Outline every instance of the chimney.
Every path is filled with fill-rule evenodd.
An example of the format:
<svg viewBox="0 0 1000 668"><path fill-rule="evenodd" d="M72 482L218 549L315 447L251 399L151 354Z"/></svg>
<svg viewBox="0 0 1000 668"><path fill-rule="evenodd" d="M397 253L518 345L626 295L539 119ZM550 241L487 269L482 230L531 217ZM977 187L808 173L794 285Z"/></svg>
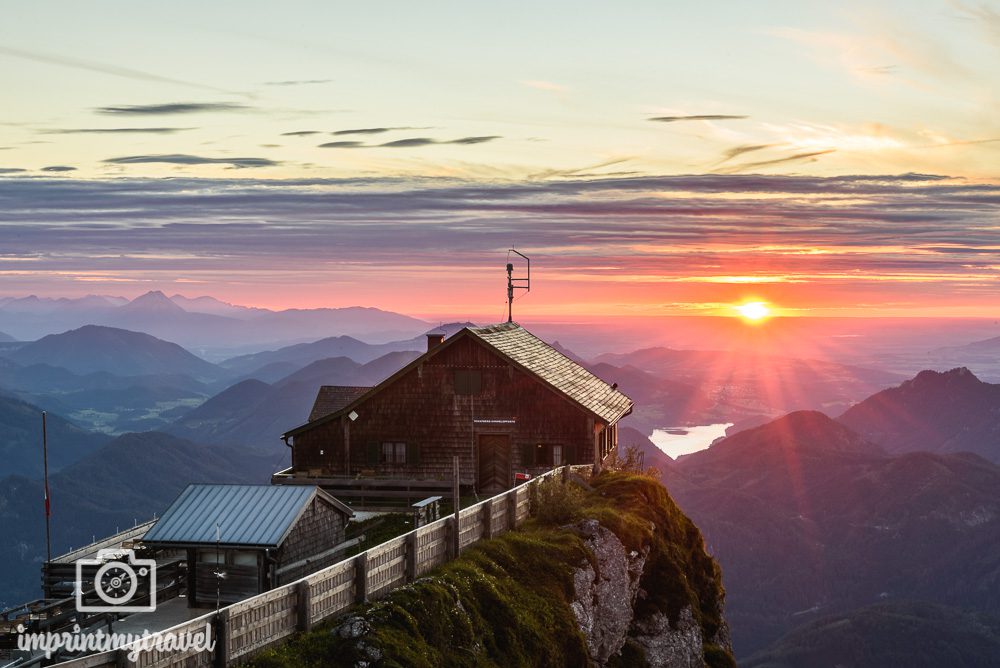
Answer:
<svg viewBox="0 0 1000 668"><path fill-rule="evenodd" d="M427 351L429 352L437 347L443 343L445 339L445 333L435 332L427 334Z"/></svg>

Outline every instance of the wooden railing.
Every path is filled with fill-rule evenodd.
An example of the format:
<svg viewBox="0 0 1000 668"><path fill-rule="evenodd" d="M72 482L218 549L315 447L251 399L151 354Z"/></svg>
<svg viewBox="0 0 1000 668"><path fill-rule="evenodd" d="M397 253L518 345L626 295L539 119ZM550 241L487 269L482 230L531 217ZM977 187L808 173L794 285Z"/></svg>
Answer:
<svg viewBox="0 0 1000 668"><path fill-rule="evenodd" d="M457 524L453 514L407 533L289 584L239 602L162 632L171 633L203 630L208 623L214 631L215 652L169 651L148 651L140 653L134 664L127 660L128 648L56 664L64 668L118 668L124 665L134 665L140 668L198 668L214 666L231 666L248 661L262 650L282 642L295 633L308 630L314 625L342 614L357 603L379 598L454 558L454 531L459 531L459 551L481 540L496 536L520 526L529 517L530 487L545 478L566 473L571 469L591 470L588 465L553 470L520 486L461 510Z"/></svg>

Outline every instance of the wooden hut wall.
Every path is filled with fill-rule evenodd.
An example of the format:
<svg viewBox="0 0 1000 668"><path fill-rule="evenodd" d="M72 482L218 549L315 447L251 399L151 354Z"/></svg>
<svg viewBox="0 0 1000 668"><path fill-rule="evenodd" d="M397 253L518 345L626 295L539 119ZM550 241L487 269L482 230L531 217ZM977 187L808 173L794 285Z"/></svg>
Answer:
<svg viewBox="0 0 1000 668"><path fill-rule="evenodd" d="M460 456L464 482L471 482L475 474L475 439L481 434L509 434L512 464L516 468L535 468L534 453L536 444L561 445L565 463L593 463L594 439L587 413L530 375L521 371L469 336L433 356L357 408L358 419L349 423L350 469L343 448L346 418L326 422L294 437L293 466L296 472L318 474L374 474L418 478L450 478L454 454ZM466 393L471 387L479 392Z"/></svg>

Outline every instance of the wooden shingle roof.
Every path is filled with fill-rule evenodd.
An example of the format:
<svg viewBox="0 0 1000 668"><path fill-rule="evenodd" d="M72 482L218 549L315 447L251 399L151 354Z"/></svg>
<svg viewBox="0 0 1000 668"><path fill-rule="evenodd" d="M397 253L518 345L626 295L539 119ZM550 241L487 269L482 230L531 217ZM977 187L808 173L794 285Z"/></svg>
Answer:
<svg viewBox="0 0 1000 668"><path fill-rule="evenodd" d="M370 387L350 386L321 386L308 419L310 422L337 412L344 408L371 389Z"/></svg>
<svg viewBox="0 0 1000 668"><path fill-rule="evenodd" d="M484 327L465 327L441 344L417 358L373 388L323 386L318 395L308 422L283 434L283 438L294 436L317 425L334 419L361 404L417 367L427 359L441 352L464 337L471 337L550 387L551 389L608 424L615 422L629 413L634 405L630 398L592 373L582 366L515 323L505 323ZM358 391L353 397L347 397L351 390Z"/></svg>
<svg viewBox="0 0 1000 668"><path fill-rule="evenodd" d="M630 398L595 375L582 366L515 323L505 323L486 327L468 328L469 333L513 362L608 423L614 422L629 412L634 404Z"/></svg>

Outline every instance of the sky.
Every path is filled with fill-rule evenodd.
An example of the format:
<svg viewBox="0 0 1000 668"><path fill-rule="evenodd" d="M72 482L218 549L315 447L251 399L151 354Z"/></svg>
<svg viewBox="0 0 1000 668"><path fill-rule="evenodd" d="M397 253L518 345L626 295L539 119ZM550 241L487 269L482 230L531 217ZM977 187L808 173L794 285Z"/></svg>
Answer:
<svg viewBox="0 0 1000 668"><path fill-rule="evenodd" d="M100 2L9 3L0 26L0 278L0 295L112 294L132 297L152 289L273 308L368 305L424 316L497 317L503 313L506 251L513 246L532 258L532 291L517 306L534 316L720 314L745 301L766 301L784 315L997 316L1000 233L1000 2L532 2L477 3L459 2L174 2L168 3Z"/></svg>

